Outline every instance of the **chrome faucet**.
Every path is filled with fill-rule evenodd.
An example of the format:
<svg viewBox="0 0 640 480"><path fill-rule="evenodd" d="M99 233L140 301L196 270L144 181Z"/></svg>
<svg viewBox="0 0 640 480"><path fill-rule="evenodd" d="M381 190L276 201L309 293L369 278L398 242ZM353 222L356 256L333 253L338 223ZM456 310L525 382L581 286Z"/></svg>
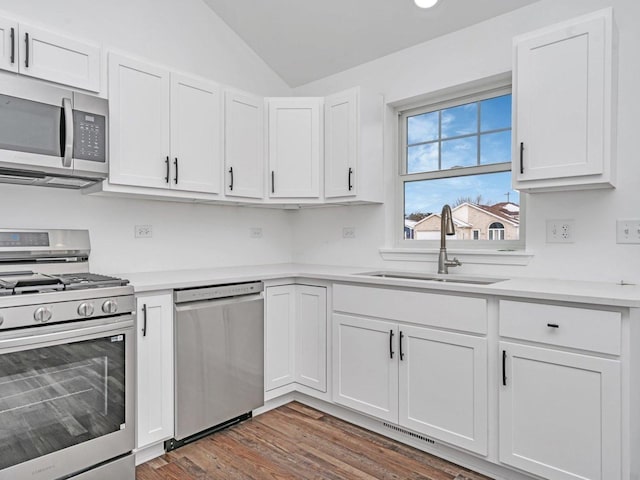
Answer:
<svg viewBox="0 0 640 480"><path fill-rule="evenodd" d="M460 261L455 257L451 260L447 259L446 242L446 235L455 235L455 229L453 221L451 207L447 204L445 204L442 209L441 216L441 242L438 263L438 274L448 274L448 267L454 267L462 265Z"/></svg>

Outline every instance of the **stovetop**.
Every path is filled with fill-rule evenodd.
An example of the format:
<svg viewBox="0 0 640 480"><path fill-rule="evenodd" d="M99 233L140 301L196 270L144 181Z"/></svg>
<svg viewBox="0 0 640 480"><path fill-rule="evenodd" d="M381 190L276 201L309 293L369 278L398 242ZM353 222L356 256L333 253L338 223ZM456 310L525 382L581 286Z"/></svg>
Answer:
<svg viewBox="0 0 640 480"><path fill-rule="evenodd" d="M129 282L125 279L89 273L44 274L31 271L16 271L14 272L7 272L0 274L0 296L34 294L55 291L62 291L96 289L109 287L126 286Z"/></svg>

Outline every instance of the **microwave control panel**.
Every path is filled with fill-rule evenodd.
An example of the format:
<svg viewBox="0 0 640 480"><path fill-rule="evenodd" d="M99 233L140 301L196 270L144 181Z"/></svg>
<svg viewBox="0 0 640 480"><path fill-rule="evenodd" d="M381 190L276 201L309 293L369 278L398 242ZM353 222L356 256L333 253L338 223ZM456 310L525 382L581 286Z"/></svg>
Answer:
<svg viewBox="0 0 640 480"><path fill-rule="evenodd" d="M93 161L102 163L106 162L106 118L102 115L73 110L74 122L74 144L73 157L77 159Z"/></svg>

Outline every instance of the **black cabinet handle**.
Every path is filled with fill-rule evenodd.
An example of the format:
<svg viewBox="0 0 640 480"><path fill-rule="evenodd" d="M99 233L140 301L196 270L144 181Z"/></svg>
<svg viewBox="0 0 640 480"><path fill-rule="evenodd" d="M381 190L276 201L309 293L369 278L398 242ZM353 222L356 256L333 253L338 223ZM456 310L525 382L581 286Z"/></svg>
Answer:
<svg viewBox="0 0 640 480"><path fill-rule="evenodd" d="M166 172L165 181L168 185L169 182L170 174L170 161L169 156L167 156L165 161L166 165Z"/></svg>
<svg viewBox="0 0 640 480"><path fill-rule="evenodd" d="M178 162L178 157L174 158L175 173L174 182L177 186L178 182L179 169Z"/></svg>
<svg viewBox="0 0 640 480"><path fill-rule="evenodd" d="M399 351L400 361L403 361L404 359L403 346L403 340L404 336L402 331L400 331L399 342Z"/></svg>
<svg viewBox="0 0 640 480"><path fill-rule="evenodd" d="M229 170L230 177L230 181L229 190L232 191L233 191L234 181L233 171L233 167L230 167Z"/></svg>
<svg viewBox="0 0 640 480"><path fill-rule="evenodd" d="M521 142L520 145L520 174L523 174L524 172L523 156L524 152L524 142Z"/></svg>
<svg viewBox="0 0 640 480"><path fill-rule="evenodd" d="M142 308L143 316L143 321L142 336L145 337L146 337L147 331L147 305L145 304L144 303Z"/></svg>
<svg viewBox="0 0 640 480"><path fill-rule="evenodd" d="M389 333L389 350L390 358L393 359L394 352L393 349L393 338L394 334L392 328Z"/></svg>
<svg viewBox="0 0 640 480"><path fill-rule="evenodd" d="M506 366L507 353L506 350L503 350L502 355L502 382L503 386L507 386Z"/></svg>
<svg viewBox="0 0 640 480"><path fill-rule="evenodd" d="M353 169L350 167L348 170L348 189L350 192L353 188L352 179L353 172Z"/></svg>
<svg viewBox="0 0 640 480"><path fill-rule="evenodd" d="M271 171L271 192L274 193L275 193L275 172L273 171Z"/></svg>
<svg viewBox="0 0 640 480"><path fill-rule="evenodd" d="M11 51L10 56L10 63L13 64L15 63L15 28L12 27L10 30Z"/></svg>
<svg viewBox="0 0 640 480"><path fill-rule="evenodd" d="M27 33L25 33L25 42L26 46L25 59L25 67L28 68L29 68L29 55L30 51L29 44L29 34Z"/></svg>
<svg viewBox="0 0 640 480"><path fill-rule="evenodd" d="M547 326L551 328L557 328L555 329L559 328L559 324L551 323L547 323Z"/></svg>

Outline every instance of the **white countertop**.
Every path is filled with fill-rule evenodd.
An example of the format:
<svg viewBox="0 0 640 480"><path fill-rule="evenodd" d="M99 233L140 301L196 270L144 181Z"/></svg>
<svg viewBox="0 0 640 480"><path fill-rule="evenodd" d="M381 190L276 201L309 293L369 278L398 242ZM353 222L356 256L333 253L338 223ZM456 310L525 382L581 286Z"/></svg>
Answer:
<svg viewBox="0 0 640 480"><path fill-rule="evenodd" d="M383 278L359 274L379 270L372 268L298 264L273 264L264 265L165 271L123 274L121 276L130 280L135 289L135 293L260 280L274 280L286 278L300 278L340 282L415 288L446 292L472 293L497 296L573 302L624 307L640 307L640 286L601 282L576 281L538 278L514 278L487 285L459 283L445 283L415 279ZM447 278L472 278L474 277L451 274Z"/></svg>

